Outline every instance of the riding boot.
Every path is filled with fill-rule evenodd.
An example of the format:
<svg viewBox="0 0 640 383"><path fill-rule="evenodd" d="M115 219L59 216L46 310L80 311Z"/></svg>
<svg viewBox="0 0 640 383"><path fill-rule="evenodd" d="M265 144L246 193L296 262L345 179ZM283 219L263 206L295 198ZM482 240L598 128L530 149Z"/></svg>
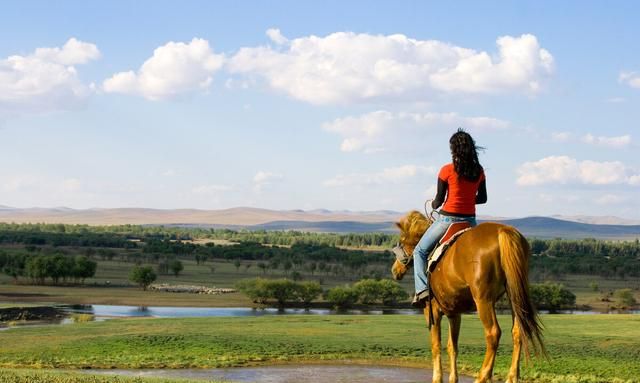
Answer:
<svg viewBox="0 0 640 383"><path fill-rule="evenodd" d="M428 300L429 294L429 290L427 289L415 294L412 303L411 303L413 307L417 308L421 308L421 309L426 307L426 303Z"/></svg>

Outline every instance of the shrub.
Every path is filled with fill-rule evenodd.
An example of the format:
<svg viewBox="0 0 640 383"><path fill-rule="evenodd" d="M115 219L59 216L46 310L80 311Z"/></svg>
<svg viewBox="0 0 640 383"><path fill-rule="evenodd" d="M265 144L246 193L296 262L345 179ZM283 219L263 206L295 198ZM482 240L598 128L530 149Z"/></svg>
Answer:
<svg viewBox="0 0 640 383"><path fill-rule="evenodd" d="M364 304L372 304L376 302L381 300L382 292L381 286L376 280L370 279L364 279L354 284L354 289L358 296L359 301Z"/></svg>
<svg viewBox="0 0 640 383"><path fill-rule="evenodd" d="M619 289L614 292L614 296L616 299L616 303L619 308L627 308L632 306L636 304L636 301L633 294L632 290L628 288L623 289Z"/></svg>
<svg viewBox="0 0 640 383"><path fill-rule="evenodd" d="M276 301L281 308L288 302L298 300L300 288L299 285L292 281L285 279L271 280L260 278L242 280L236 283L236 288L241 292L248 296L253 302L258 303L265 304L268 300L272 299Z"/></svg>
<svg viewBox="0 0 640 383"><path fill-rule="evenodd" d="M393 305L402 300L406 299L408 295L404 289L396 282L389 279L378 280L368 279L363 279L355 284L354 288L358 295L359 301L364 304L382 303L385 305Z"/></svg>
<svg viewBox="0 0 640 383"><path fill-rule="evenodd" d="M401 301L407 299L409 295L398 283L389 279L383 279L378 282L381 288L381 300L384 305L394 305Z"/></svg>
<svg viewBox="0 0 640 383"><path fill-rule="evenodd" d="M268 292L265 287L266 280L261 278L256 278L254 279L246 279L238 281L235 285L236 289L249 297L254 303L258 303L262 304L266 303L269 298Z"/></svg>
<svg viewBox="0 0 640 383"><path fill-rule="evenodd" d="M341 309L350 307L357 302L358 298L358 294L356 290L348 286L342 287L335 287L329 290L328 291L325 298L335 307Z"/></svg>
<svg viewBox="0 0 640 383"><path fill-rule="evenodd" d="M545 283L543 284L532 284L530 288L531 298L534 304L538 308L553 311L564 308L572 308L575 306L576 296L561 284L551 283Z"/></svg>

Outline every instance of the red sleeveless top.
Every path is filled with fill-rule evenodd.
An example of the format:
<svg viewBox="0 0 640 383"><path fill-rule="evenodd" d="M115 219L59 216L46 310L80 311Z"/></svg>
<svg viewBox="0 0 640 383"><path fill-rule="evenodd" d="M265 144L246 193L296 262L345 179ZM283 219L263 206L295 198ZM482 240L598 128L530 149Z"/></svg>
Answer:
<svg viewBox="0 0 640 383"><path fill-rule="evenodd" d="M484 170L476 181L470 181L462 177L458 176L452 163L449 163L441 168L438 177L440 179L448 184L447 196L444 204L442 210L449 213L468 215L475 215L476 196L480 184L485 178Z"/></svg>

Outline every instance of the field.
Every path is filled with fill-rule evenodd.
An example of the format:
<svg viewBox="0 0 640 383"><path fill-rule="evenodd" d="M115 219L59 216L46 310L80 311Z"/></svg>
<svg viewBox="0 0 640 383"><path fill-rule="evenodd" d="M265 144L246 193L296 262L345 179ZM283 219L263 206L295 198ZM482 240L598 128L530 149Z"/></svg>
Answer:
<svg viewBox="0 0 640 383"><path fill-rule="evenodd" d="M14 329L3 333L3 346L0 352L0 368L207 368L282 363L323 363L349 361L364 363L429 367L428 337L423 316L308 316L164 319L125 319L47 327ZM639 382L640 370L640 317L633 315L545 315L543 320L546 327L545 338L550 360L533 359L523 366L522 373L527 382ZM463 372L470 375L475 373L483 358L484 340L480 323L476 316L468 315L463 318L460 353L460 367ZM504 377L510 358L511 342L509 338L510 316L499 316L503 334L495 372L498 377Z"/></svg>
<svg viewBox="0 0 640 383"><path fill-rule="evenodd" d="M199 381L180 379L137 378L110 376L106 377L72 372L46 371L33 369L0 369L0 383L99 383L202 383Z"/></svg>
<svg viewBox="0 0 640 383"><path fill-rule="evenodd" d="M11 277L0 273L0 299L5 302L28 303L104 304L131 305L217 307L244 307L251 306L251 301L239 293L219 295L205 295L144 291L128 282L128 273L134 264L126 262L99 260L96 275L86 281L85 286L15 285ZM260 277L281 278L291 276L281 269L268 271L264 274L256 265L257 261L243 261L240 267L236 268L231 261L208 261L199 265L192 259L181 259L185 269L176 277L172 275L159 275L156 283L183 284L201 285L232 288L239 279ZM640 301L640 279L631 277L625 279L578 275L568 275L555 278L552 282L562 283L577 295L576 304L581 307L587 306L598 311L606 311L613 303L602 300L606 294L622 288L632 288L637 301ZM338 285L353 283L357 280L350 275L315 272L313 275L303 269L302 276L304 280L319 281L325 290ZM410 291L414 282L410 272L401 283L405 290ZM384 277L390 277L389 270L381 265L373 265L369 267L376 270ZM531 281L539 283L543 281Z"/></svg>

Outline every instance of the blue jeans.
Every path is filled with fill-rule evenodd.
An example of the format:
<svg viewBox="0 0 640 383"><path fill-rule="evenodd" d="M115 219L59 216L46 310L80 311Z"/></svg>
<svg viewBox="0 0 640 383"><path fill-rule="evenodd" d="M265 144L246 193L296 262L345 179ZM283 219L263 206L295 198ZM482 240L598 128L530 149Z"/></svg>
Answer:
<svg viewBox="0 0 640 383"><path fill-rule="evenodd" d="M413 251L414 273L415 289L417 294L428 289L428 282L426 274L427 257L435 247L437 243L452 223L468 221L473 226L477 225L475 217L457 217L453 216L439 215L423 235Z"/></svg>

